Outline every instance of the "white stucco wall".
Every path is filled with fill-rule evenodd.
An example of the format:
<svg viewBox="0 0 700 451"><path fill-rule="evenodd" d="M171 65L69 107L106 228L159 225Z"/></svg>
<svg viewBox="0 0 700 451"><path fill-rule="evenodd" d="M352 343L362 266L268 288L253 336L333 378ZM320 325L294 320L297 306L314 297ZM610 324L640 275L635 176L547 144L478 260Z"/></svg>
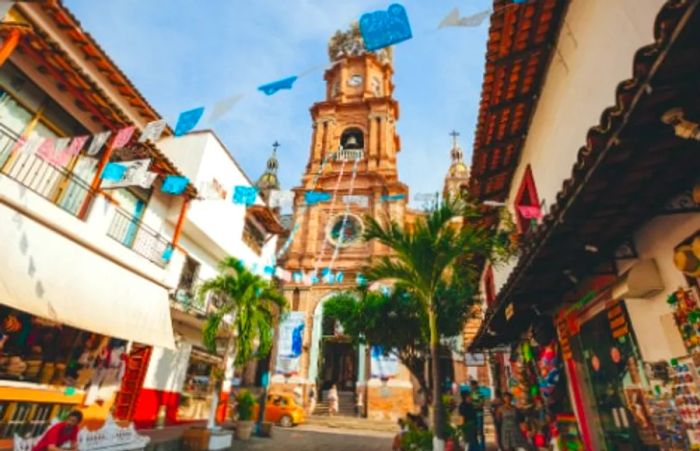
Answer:
<svg viewBox="0 0 700 451"><path fill-rule="evenodd" d="M242 241L243 229L246 212L245 206L232 204L234 186L251 186L251 181L242 170L229 152L216 137L215 133L208 131L202 131L176 138L172 136L159 142L159 146L184 174L199 188L215 179L219 182L226 191L226 199L207 200L205 199L191 201L183 233L189 238L184 246L199 246L209 254L216 257L217 261L228 255L234 256L250 264L256 263L261 267L271 262L275 249L276 237L272 238L263 248L261 255L257 254ZM256 204L263 205L262 200L258 197ZM174 214L175 209L171 208L170 216ZM185 247L188 251L195 248Z"/></svg>
<svg viewBox="0 0 700 451"><path fill-rule="evenodd" d="M192 346L190 343L178 343L176 350L169 350L158 347L154 347L152 351L147 371L144 379L143 388L169 392L181 392L184 383L189 362Z"/></svg>
<svg viewBox="0 0 700 451"><path fill-rule="evenodd" d="M687 354L676 326L664 327L661 317L672 312L665 299L680 287L687 287L687 283L682 273L674 267L673 258L674 247L700 229L700 213L659 216L645 224L635 232L634 239L640 259L655 258L665 288L663 292L647 299L626 299L626 304L643 359L650 362L665 360ZM619 268L622 273L629 268L635 261L623 261Z"/></svg>
<svg viewBox="0 0 700 451"><path fill-rule="evenodd" d="M588 129L597 124L604 109L615 104L615 92L618 84L632 76L632 66L634 54L640 47L653 43L653 26L655 18L665 0L572 0L557 46L559 53L555 53L544 83L519 164L514 176L509 199L511 204L519 188L526 166L530 163L540 200L545 199L548 206L554 202L564 180L570 176L579 148L585 145Z"/></svg>

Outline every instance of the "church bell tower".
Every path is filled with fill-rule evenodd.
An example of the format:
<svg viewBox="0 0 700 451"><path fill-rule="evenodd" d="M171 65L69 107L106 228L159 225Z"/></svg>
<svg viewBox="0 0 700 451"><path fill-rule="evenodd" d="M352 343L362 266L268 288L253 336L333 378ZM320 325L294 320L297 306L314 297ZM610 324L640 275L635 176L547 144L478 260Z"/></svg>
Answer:
<svg viewBox="0 0 700 451"><path fill-rule="evenodd" d="M388 48L375 52L365 52L358 27L354 24L348 32L337 32L329 42L329 55L332 65L325 73L326 98L310 107L313 127L309 157L301 185L295 189L295 234L286 257L285 266L288 270L318 273L328 268L334 272L341 271L347 276L345 281L354 283L354 276L362 265L368 263L368 256L383 255L379 244L363 242L362 216L389 217L402 224L408 196L408 188L398 180L397 155L400 150L400 140L396 130L396 122L399 116L399 104L392 96L394 88L393 82L392 49ZM308 206L304 194L309 191L322 192L330 195L330 200Z"/></svg>

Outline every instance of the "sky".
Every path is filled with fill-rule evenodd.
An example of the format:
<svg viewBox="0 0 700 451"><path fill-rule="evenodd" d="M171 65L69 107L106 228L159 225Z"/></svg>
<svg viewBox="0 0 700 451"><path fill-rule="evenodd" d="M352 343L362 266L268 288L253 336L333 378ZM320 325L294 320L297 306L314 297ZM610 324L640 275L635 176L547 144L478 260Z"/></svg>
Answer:
<svg viewBox="0 0 700 451"><path fill-rule="evenodd" d="M256 180L263 171L274 141L279 141L280 181L284 190L298 185L308 158L312 132L309 108L326 97L322 68L328 64L327 47L329 38L339 29L344 30L364 13L387 8L392 1L354 0L64 0L64 2L157 111L174 126L180 112L200 106L211 109L222 98L242 94L242 98L225 117L212 124L205 120L196 128L212 128L252 180ZM488 20L476 28L436 28L441 20L457 6L463 16L482 12L491 6L491 0L403 0L415 37L394 47L394 96L400 103L398 127L402 148L398 156L400 179L410 187L411 195L441 191L444 177L450 162L451 130L458 130L466 161L470 162L484 67ZM281 91L269 97L255 90L257 86L314 69L295 83L292 90Z"/></svg>

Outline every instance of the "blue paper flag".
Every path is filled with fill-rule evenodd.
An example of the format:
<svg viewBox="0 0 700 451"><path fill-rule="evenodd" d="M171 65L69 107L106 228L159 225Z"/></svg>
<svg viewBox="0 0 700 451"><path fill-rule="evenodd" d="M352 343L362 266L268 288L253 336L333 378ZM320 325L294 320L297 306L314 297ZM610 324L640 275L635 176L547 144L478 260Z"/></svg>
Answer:
<svg viewBox="0 0 700 451"><path fill-rule="evenodd" d="M300 272L295 272L294 274L293 272L292 278L295 283L301 283L303 279L303 274Z"/></svg>
<svg viewBox="0 0 700 451"><path fill-rule="evenodd" d="M189 178L182 176L176 176L170 175L166 176L161 186L161 191L167 194L176 195L182 194L185 190L189 182Z"/></svg>
<svg viewBox="0 0 700 451"><path fill-rule="evenodd" d="M278 91L282 89L291 89L298 76L292 76L287 78L286 78L266 84L262 85L257 88L260 91L269 96L274 94Z"/></svg>
<svg viewBox="0 0 700 451"><path fill-rule="evenodd" d="M124 178L127 168L126 166L118 163L108 163L105 167L102 173L101 178L105 180L118 182Z"/></svg>
<svg viewBox="0 0 700 451"><path fill-rule="evenodd" d="M330 193L313 191L309 191L305 193L305 200L308 205L314 205L323 202L330 201L332 197Z"/></svg>
<svg viewBox="0 0 700 451"><path fill-rule="evenodd" d="M359 21L360 32L364 41L365 48L370 51L376 50L411 39L412 35L410 24L405 8L399 4L391 4L386 12L382 10L364 14L361 17Z"/></svg>
<svg viewBox="0 0 700 451"><path fill-rule="evenodd" d="M342 283L344 279L344 273L341 271L340 271L336 274L335 281L338 283Z"/></svg>
<svg viewBox="0 0 700 451"><path fill-rule="evenodd" d="M169 262L172 256L173 252L173 247L169 245L164 251L161 256L161 259L166 262Z"/></svg>
<svg viewBox="0 0 700 451"><path fill-rule="evenodd" d="M273 276L275 273L275 267L269 265L264 267L264 272L266 275Z"/></svg>
<svg viewBox="0 0 700 451"><path fill-rule="evenodd" d="M367 284L367 279L361 274L357 274L356 278L356 282L358 285L363 286Z"/></svg>
<svg viewBox="0 0 700 451"><path fill-rule="evenodd" d="M381 293L385 296L389 296L390 295L390 291L389 287L386 286L382 286L380 289Z"/></svg>
<svg viewBox="0 0 700 451"><path fill-rule="evenodd" d="M396 194L394 195L385 195L381 196L381 201L384 202L388 202L400 200L405 199L405 194Z"/></svg>
<svg viewBox="0 0 700 451"><path fill-rule="evenodd" d="M183 112L180 115L177 122L174 133L175 136L181 136L189 132L194 128L201 118L204 112L204 107L201 107Z"/></svg>
<svg viewBox="0 0 700 451"><path fill-rule="evenodd" d="M317 274L315 274L311 276L311 282L312 284L316 284L319 283L320 280Z"/></svg>
<svg viewBox="0 0 700 451"><path fill-rule="evenodd" d="M257 197L257 193L258 189L256 187L246 186L234 186L233 203L236 204L249 206L254 204Z"/></svg>

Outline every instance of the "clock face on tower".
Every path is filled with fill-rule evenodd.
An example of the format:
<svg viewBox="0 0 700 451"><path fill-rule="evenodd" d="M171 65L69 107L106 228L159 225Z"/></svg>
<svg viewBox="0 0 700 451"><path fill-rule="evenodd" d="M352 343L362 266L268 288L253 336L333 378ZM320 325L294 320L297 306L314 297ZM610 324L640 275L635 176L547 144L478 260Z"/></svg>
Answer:
<svg viewBox="0 0 700 451"><path fill-rule="evenodd" d="M352 87L356 87L361 85L363 80L363 76L355 74L357 75L353 75L348 79L347 84Z"/></svg>
<svg viewBox="0 0 700 451"><path fill-rule="evenodd" d="M326 231L327 239L334 245L340 247L346 247L360 240L364 232L364 228L361 219L354 215L350 214L347 215L341 214L336 216L335 216L330 220Z"/></svg>

